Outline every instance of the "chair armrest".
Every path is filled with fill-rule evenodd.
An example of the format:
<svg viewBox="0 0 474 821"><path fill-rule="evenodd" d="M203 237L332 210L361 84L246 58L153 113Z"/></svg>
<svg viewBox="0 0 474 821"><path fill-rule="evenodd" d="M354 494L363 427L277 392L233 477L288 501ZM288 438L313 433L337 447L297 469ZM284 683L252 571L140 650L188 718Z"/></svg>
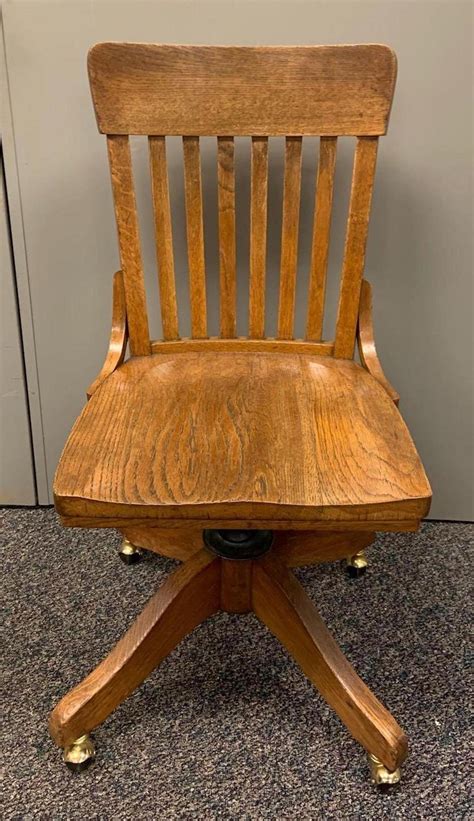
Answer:
<svg viewBox="0 0 474 821"><path fill-rule="evenodd" d="M357 340L360 358L362 365L384 388L394 403L398 406L400 396L387 379L384 373L376 350L374 337L372 303L372 289L370 284L365 278L362 282L359 307L359 311L357 333Z"/></svg>
<svg viewBox="0 0 474 821"><path fill-rule="evenodd" d="M125 294L122 270L118 271L114 274L113 283L113 300L112 323L108 351L102 368L98 376L91 384L87 390L87 398L90 399L93 394L107 377L121 365L124 360L125 356L128 338Z"/></svg>

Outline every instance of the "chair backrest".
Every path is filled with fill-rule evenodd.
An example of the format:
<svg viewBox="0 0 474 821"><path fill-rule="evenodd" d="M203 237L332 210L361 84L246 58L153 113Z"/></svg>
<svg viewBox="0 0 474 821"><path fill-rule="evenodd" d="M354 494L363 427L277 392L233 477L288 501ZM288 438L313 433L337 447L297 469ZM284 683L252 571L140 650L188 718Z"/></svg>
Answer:
<svg viewBox="0 0 474 821"><path fill-rule="evenodd" d="M261 347L271 341L264 340L267 214L268 137L285 136L285 156L277 339L270 343L280 350L307 350L343 358L353 356L378 140L386 131L396 78L396 56L388 46L376 45L275 47L191 46L101 42L89 51L88 68L98 127L107 137L132 355L143 355L180 339L179 334L165 137L182 136L183 146L192 343L197 350L208 341L200 146L200 136L217 137L220 312L220 339L228 347ZM148 135L163 334L164 344L150 339L129 140L130 135ZM350 199L334 342L322 342L322 336L337 139L340 135L356 137ZM294 329L302 148L303 136L320 136L305 341L294 341ZM234 137L251 137L249 340L236 340L236 239Z"/></svg>

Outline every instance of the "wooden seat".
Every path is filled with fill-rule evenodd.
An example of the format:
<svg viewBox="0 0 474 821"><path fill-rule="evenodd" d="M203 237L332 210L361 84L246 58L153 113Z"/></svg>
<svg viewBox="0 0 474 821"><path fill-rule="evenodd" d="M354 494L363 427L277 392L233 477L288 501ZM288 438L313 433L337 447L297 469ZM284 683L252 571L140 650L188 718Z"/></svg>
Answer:
<svg viewBox="0 0 474 821"><path fill-rule="evenodd" d="M277 636L369 755L375 783L395 783L407 751L407 739L395 720L361 680L342 653L290 568L346 558L351 571L360 572L367 561L361 552L374 541L377 530L416 530L430 503L430 487L398 407L398 395L384 375L374 343L371 287L364 277L365 253L379 137L386 132L396 77L396 57L389 47L381 45L279 47L227 47L105 43L92 47L87 61L98 128L106 136L120 252L120 269L113 278L113 315L109 349L101 372L88 390L89 401L73 428L59 464L54 484L55 504L65 526L118 528L124 538L121 557L132 560L144 548L182 561L102 663L59 702L50 717L50 730L70 765L81 766L94 758L89 734L142 682L188 632L215 612L253 613ZM148 140L162 338L151 338L130 143L136 134ZM341 136L354 140L354 162L333 340L323 336L337 145ZM209 337L207 278L200 149L200 137L215 137L217 177L219 318L219 337ZM280 264L275 338L267 338L267 234L276 226L267 219L269 137L279 137L284 153ZM308 276L307 312L303 338L295 338L302 155L305 136L319 136L311 249L306 265ZM248 336L237 337L237 228L234 137L247 138L250 150ZM171 196L168 179L167 137L182 136L190 336L183 337L182 287L176 287ZM357 341L360 365L353 360Z"/></svg>
<svg viewBox="0 0 474 821"><path fill-rule="evenodd" d="M418 521L428 510L430 491L420 460L400 413L378 381L354 362L304 354L198 352L177 354L160 354L132 359L104 381L79 418L65 448L55 480L55 504L65 523L113 517L131 523L139 519L177 520L188 517L195 520L224 519L242 520L272 519L273 527L288 520L368 523L372 530L379 523Z"/></svg>

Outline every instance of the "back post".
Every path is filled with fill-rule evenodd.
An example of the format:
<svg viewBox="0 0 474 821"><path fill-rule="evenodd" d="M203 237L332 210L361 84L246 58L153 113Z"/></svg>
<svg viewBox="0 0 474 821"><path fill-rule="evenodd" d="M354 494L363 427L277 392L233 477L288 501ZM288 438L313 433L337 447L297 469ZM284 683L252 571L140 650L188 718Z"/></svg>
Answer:
<svg viewBox="0 0 474 821"><path fill-rule="evenodd" d="M107 140L120 254L121 267L123 274L127 308L127 318L131 355L148 355L151 351L150 339L141 253L138 220L132 170L129 140L127 136L108 136Z"/></svg>

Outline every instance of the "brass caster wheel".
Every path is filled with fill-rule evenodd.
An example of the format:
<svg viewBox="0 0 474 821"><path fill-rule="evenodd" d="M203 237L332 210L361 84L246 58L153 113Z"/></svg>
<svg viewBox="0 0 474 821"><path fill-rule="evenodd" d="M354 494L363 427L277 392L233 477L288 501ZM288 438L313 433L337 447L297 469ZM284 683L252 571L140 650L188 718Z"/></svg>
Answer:
<svg viewBox="0 0 474 821"><path fill-rule="evenodd" d="M364 575L367 569L368 565L368 561L365 555L364 551L360 551L347 559L347 569L348 575L352 578L358 578Z"/></svg>
<svg viewBox="0 0 474 821"><path fill-rule="evenodd" d="M400 768L390 772L376 756L369 754L368 758L371 774L371 782L381 791L386 791L400 784L401 777L401 773Z"/></svg>
<svg viewBox="0 0 474 821"><path fill-rule="evenodd" d="M91 739L88 735L83 735L78 738L70 745L64 748L63 759L69 769L75 772L80 772L87 768L95 758L95 747Z"/></svg>
<svg viewBox="0 0 474 821"><path fill-rule="evenodd" d="M125 564L130 565L134 564L138 562L143 558L144 552L141 548L139 548L134 545L125 537L122 542L121 546L119 550L119 557Z"/></svg>

